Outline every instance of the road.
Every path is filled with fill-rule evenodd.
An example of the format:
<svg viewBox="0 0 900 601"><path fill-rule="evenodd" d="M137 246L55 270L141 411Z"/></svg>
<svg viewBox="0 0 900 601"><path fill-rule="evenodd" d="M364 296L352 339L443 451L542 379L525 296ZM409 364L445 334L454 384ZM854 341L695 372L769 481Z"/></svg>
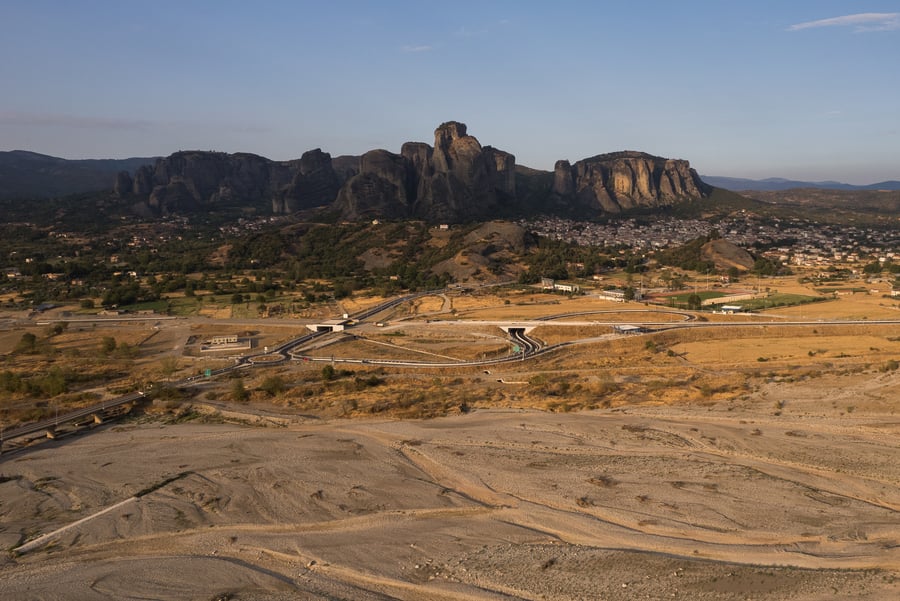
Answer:
<svg viewBox="0 0 900 601"><path fill-rule="evenodd" d="M0 453L4 443L43 432L52 431L60 425L78 422L84 418L96 415L117 407L146 398L146 393L138 391L107 400L51 418L5 430L0 427ZM249 354L238 358L233 365L210 371L208 375L195 375L171 382L157 383L151 386L163 386L186 387L194 386L211 377L216 377L236 370L243 369L256 365L261 366L280 363L282 361L260 361L261 357L281 356L283 362L292 359L291 350L330 332L324 331L312 332L290 340L266 352ZM420 297L437 293L442 291L427 291L394 298L352 316L353 321L360 322L400 304Z"/></svg>
<svg viewBox="0 0 900 601"><path fill-rule="evenodd" d="M133 392L108 400L47 419L6 430L0 430L0 451L4 442L42 432L52 431L61 424L76 422L120 406L143 399L146 395L142 392Z"/></svg>
<svg viewBox="0 0 900 601"><path fill-rule="evenodd" d="M582 342L586 342L597 338L574 340L547 346L525 334L525 328L547 325L548 321L620 311L595 311L559 314L532 320L502 321L472 320L442 321L441 325L495 325L508 327L510 339L515 354L487 359L451 361L419 361L383 359L376 357L351 358L317 357L306 355L297 350L306 344L332 332L328 331L311 332L290 340L266 352L249 354L237 358L232 365L211 371L208 375L195 375L172 382L159 383L160 386L191 387L209 379L237 370L279 364L292 360L298 361L340 363L419 368L438 368L492 365L524 360ZM144 392L134 392L52 418L6 430L0 430L0 451L3 442L51 430L61 424L76 422L87 417L145 398ZM684 321L639 322L642 328L652 327L651 332L687 328L736 328L771 326L771 321L714 322L698 321L695 315L685 312L662 309L660 311L644 310L628 312L678 314ZM447 290L431 290L394 298L351 316L351 324L361 324L387 310L420 297L443 293ZM807 327L813 325L817 327L859 325L899 325L899 320L818 320L814 321L778 321L778 327ZM555 325L578 325L607 326L624 325L623 321L575 321Z"/></svg>

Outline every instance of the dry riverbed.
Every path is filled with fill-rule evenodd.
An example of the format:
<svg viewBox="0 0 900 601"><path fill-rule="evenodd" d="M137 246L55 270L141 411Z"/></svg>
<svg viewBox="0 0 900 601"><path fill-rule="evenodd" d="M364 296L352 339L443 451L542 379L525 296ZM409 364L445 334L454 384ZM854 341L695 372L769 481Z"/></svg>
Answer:
<svg viewBox="0 0 900 601"><path fill-rule="evenodd" d="M0 544L9 551L0 561L0 597L11 599L563 599L860 599L889 601L900 598L900 422L894 400L898 377L889 374L825 389L826 382L804 385L773 384L741 404L700 407L635 407L567 414L491 409L426 421L311 420L277 428L205 423L130 423L4 455L0 461ZM837 409L851 403L859 407L851 415ZM772 399L791 399L777 412Z"/></svg>

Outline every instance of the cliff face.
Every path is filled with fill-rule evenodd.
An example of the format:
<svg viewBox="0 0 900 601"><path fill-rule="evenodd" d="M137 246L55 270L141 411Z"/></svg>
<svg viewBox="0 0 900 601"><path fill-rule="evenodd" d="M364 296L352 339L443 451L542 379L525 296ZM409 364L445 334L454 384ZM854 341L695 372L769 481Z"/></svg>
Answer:
<svg viewBox="0 0 900 601"><path fill-rule="evenodd" d="M513 155L490 147L482 147L476 138L468 135L466 125L456 122L446 122L435 130L435 146L412 142L404 144L399 155L383 150L370 151L361 157L359 173L344 184L336 200L336 207L346 220L380 216L392 218L409 217L435 222L474 220L494 216L499 205L513 201L515 197L515 159Z"/></svg>
<svg viewBox="0 0 900 601"><path fill-rule="evenodd" d="M274 193L272 197L272 210L276 213L291 213L302 209L331 204L334 199L340 186L340 178L333 167L330 155L318 149L314 149L303 154L299 162L288 163L297 169L287 186L279 187L276 180Z"/></svg>
<svg viewBox="0 0 900 601"><path fill-rule="evenodd" d="M639 152L627 151L596 156L579 161L572 165L565 161L558 161L555 166L552 192L557 200L573 202L580 208L591 211L616 213L635 208L669 206L688 198L699 198L708 194L710 188L703 183L687 161L667 159Z"/></svg>
<svg viewBox="0 0 900 601"><path fill-rule="evenodd" d="M553 173L517 167L513 154L482 144L467 132L466 125L453 121L442 124L434 131L434 146L420 142L405 142L399 154L384 150L371 150L360 157L344 156L334 158L319 149L309 151L296 161L276 162L256 155L193 151L179 152L138 169L133 177L123 171L115 180L116 195L133 201L135 210L142 214L156 215L229 206L252 206L277 213L289 213L308 208L330 205L345 219L412 218L435 222L485 221L501 216L519 216L529 213L579 213L583 215L669 206L689 198L705 197L709 189L685 160L671 160L631 151L594 156L577 162L557 161Z"/></svg>
<svg viewBox="0 0 900 601"><path fill-rule="evenodd" d="M138 169L133 178L126 173L120 173L116 178L115 193L123 198L132 198L139 208L157 214L194 211L226 206L271 206L274 212L286 212L332 203L341 182L331 166L330 155L317 149L306 153L298 161L276 162L256 155L244 153L230 154L215 152L187 151L179 152Z"/></svg>

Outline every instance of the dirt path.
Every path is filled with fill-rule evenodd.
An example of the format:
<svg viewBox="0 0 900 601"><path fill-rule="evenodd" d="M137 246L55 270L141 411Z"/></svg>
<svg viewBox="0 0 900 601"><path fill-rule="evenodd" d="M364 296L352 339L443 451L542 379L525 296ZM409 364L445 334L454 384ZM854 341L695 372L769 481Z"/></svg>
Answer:
<svg viewBox="0 0 900 601"><path fill-rule="evenodd" d="M0 594L5 598L77 596L81 598L208 598L227 593L232 598L274 599L305 598L465 600L614 598L619 599L705 598L737 601L753 590L754 599L813 601L838 593L871 601L893 601L900 593L900 504L897 429L889 415L855 414L851 422L801 415L771 416L769 403L727 411L653 407L574 414L497 410L426 421L343 421L296 424L276 429L209 424L119 426L90 437L42 447L3 464L0 501L4 519L0 542L27 535L36 541L30 553L0 560ZM155 482L162 483L135 503L119 503Z"/></svg>

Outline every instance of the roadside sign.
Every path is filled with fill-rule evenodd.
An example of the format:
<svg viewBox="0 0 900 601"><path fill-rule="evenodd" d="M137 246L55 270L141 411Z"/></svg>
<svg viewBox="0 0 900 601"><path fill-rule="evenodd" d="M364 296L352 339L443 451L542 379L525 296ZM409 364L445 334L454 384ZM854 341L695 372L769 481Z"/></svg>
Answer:
<svg viewBox="0 0 900 601"><path fill-rule="evenodd" d="M513 353L517 353L521 352L521 348L517 345L514 345L513 348Z"/></svg>
<svg viewBox="0 0 900 601"><path fill-rule="evenodd" d="M211 377L212 373L212 371L210 368L206 368L208 369L205 369L204 374L205 377Z"/></svg>

